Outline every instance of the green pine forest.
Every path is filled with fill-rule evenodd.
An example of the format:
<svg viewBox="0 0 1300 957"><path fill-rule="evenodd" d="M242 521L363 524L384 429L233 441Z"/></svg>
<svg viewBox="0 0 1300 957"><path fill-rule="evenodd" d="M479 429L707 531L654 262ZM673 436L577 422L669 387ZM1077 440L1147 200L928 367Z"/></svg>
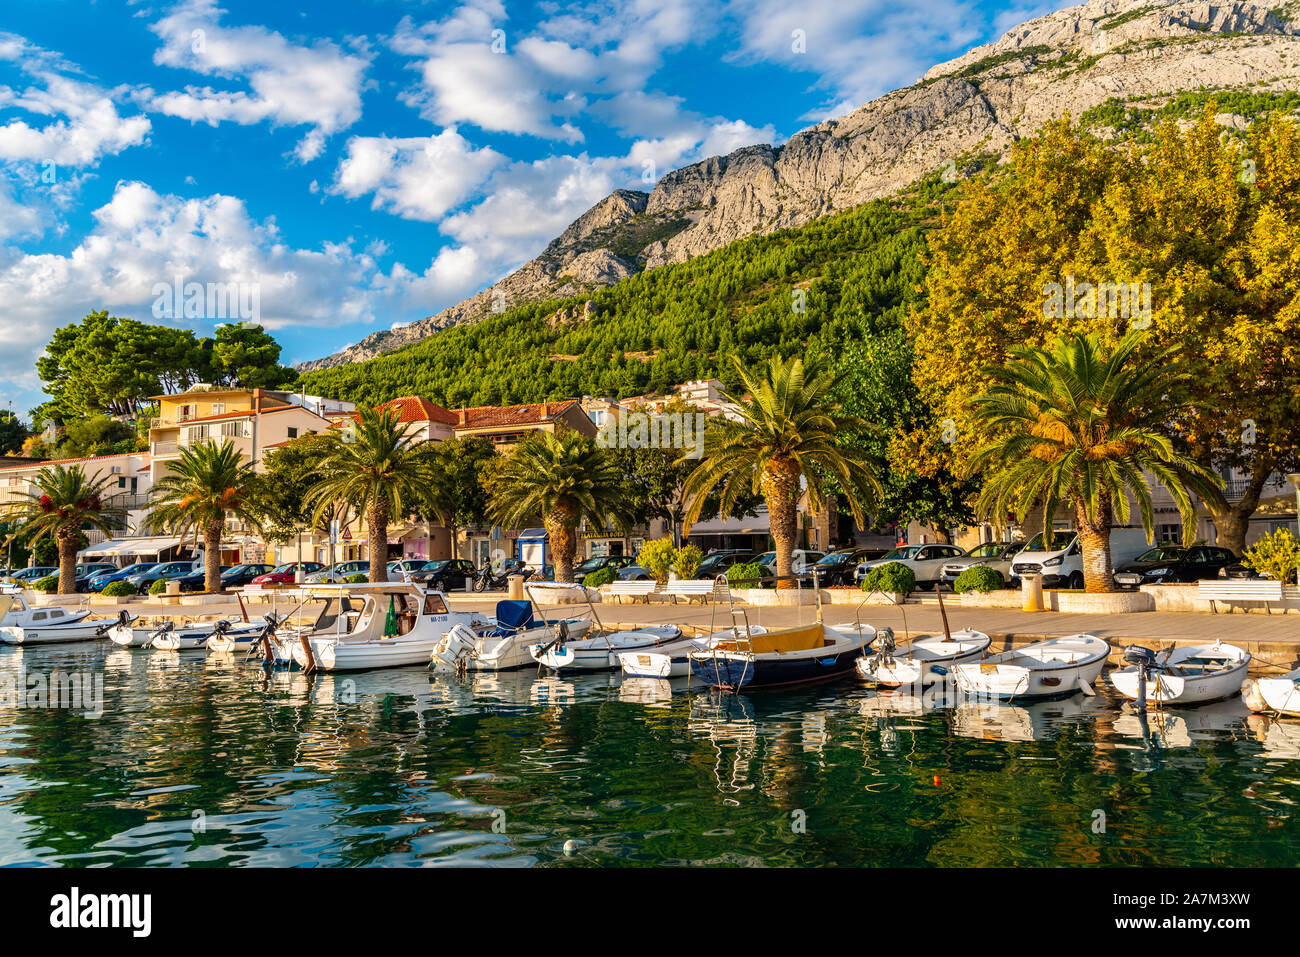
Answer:
<svg viewBox="0 0 1300 957"><path fill-rule="evenodd" d="M730 389L738 387L730 359L734 355L750 366L775 354L839 354L847 344L897 331L910 304L920 293L926 230L935 223L950 189L936 174L897 196L817 220L805 226L748 238L684 263L644 271L616 285L584 296L524 305L473 324L452 327L404 349L372 360L303 374L299 386L309 392L372 404L415 393L449 407L510 404L593 395L618 397L667 392L684 381L717 376ZM591 319L559 319L566 308L589 300L595 312Z"/></svg>

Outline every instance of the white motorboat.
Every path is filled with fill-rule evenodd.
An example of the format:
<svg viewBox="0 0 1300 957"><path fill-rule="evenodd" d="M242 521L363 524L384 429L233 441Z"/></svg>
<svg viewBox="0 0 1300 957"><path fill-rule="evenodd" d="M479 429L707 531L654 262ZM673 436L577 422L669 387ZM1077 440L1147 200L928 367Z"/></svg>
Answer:
<svg viewBox="0 0 1300 957"><path fill-rule="evenodd" d="M742 638L766 634L767 628L757 625L740 625L707 635L670 641L651 649L621 651L616 655L623 674L630 677L664 679L688 676L691 672L690 665L690 653L706 649L714 642L734 642L738 635Z"/></svg>
<svg viewBox="0 0 1300 957"><path fill-rule="evenodd" d="M1144 693L1146 702L1158 705L1207 703L1235 696L1241 691L1252 656L1244 648L1220 642L1168 648L1159 655L1139 646L1125 650L1125 661L1131 663L1126 667L1112 671L1109 676L1111 683L1120 693L1135 701Z"/></svg>
<svg viewBox="0 0 1300 957"><path fill-rule="evenodd" d="M575 640L568 638L566 629L549 643L536 643L530 647L530 656L538 663L554 670L604 670L618 666L620 653L659 647L680 638L681 630L677 625L665 624L609 633L599 633Z"/></svg>
<svg viewBox="0 0 1300 957"><path fill-rule="evenodd" d="M1077 634L1036 643L973 662L955 665L953 669L958 686L964 693L1002 698L1038 698L1068 695L1077 691L1092 692L1092 684L1099 676L1110 652L1110 644L1103 639L1089 634Z"/></svg>
<svg viewBox="0 0 1300 957"><path fill-rule="evenodd" d="M1284 675L1247 680L1242 689L1242 698L1251 710L1258 713L1273 712L1288 716L1300 716L1300 667Z"/></svg>
<svg viewBox="0 0 1300 957"><path fill-rule="evenodd" d="M956 664L980 658L990 646L990 636L968 628L945 635L923 636L912 640L900 649L896 649L892 629L881 628L872 655L857 659L856 668L861 677L885 688L898 688L915 685L924 687L947 679Z"/></svg>
<svg viewBox="0 0 1300 957"><path fill-rule="evenodd" d="M199 622L179 628L167 627L157 633L151 644L156 649L166 651L188 650L208 648L210 642L225 638L232 646L242 639L246 647L261 634L266 622L243 622L233 623L227 620L219 620L214 622Z"/></svg>
<svg viewBox="0 0 1300 957"><path fill-rule="evenodd" d="M439 672L454 673L462 670L503 671L537 666L529 651L534 645L549 643L557 638L559 626L563 624L570 640L583 640L599 622L584 588L579 585L558 583L532 583L526 586L527 600L498 600L490 626L477 629L451 629L440 641L431 656L432 667ZM588 616L548 614L544 607L561 599L587 603Z"/></svg>
<svg viewBox="0 0 1300 957"><path fill-rule="evenodd" d="M119 619L90 619L88 610L71 610L58 606L31 607L21 595L0 596L5 610L0 620L0 643L29 646L40 644L65 643L87 641L104 637Z"/></svg>
<svg viewBox="0 0 1300 957"><path fill-rule="evenodd" d="M342 671L426 664L445 634L459 624L472 631L492 624L478 613L449 611L442 591L425 592L414 583L379 583L351 585L314 585L303 589L327 600L313 629L300 634L297 640L283 639L280 646L289 645L295 662L306 670Z"/></svg>
<svg viewBox="0 0 1300 957"><path fill-rule="evenodd" d="M61 606L32 606L20 593L0 595L0 643L11 644L37 644L41 639L36 636L39 631L58 626L75 625L89 618L90 614L88 609L71 610ZM14 632L14 629L31 629L21 641ZM86 640L85 636L54 640ZM96 622L92 629L97 628L105 622Z"/></svg>

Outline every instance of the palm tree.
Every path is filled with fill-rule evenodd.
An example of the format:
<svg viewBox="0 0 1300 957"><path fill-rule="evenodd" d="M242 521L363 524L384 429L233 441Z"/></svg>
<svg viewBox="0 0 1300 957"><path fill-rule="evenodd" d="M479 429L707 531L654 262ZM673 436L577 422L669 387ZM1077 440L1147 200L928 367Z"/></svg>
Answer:
<svg viewBox="0 0 1300 957"><path fill-rule="evenodd" d="M1130 496L1136 501L1148 538L1153 534L1153 507L1145 470L1169 491L1183 518L1185 542L1195 537L1195 509L1190 493L1204 495L1222 481L1174 448L1166 433L1171 419L1181 410L1175 398L1184 376L1170 351L1138 364L1133 356L1144 335L1136 330L1123 338L1108 357L1095 335L1060 338L1048 349L1014 348L1007 366L988 369L995 383L972 403L976 414L997 437L973 455L969 472L986 471L986 482L977 504L982 514L999 519L1012 512L1021 519L1035 505L1043 508L1043 538L1050 538L1053 515L1063 502L1073 506L1083 553L1085 589L1090 592L1108 591L1113 585L1109 542L1113 516L1126 525L1130 516Z"/></svg>
<svg viewBox="0 0 1300 957"><path fill-rule="evenodd" d="M313 508L312 525L317 526L330 508L342 503L353 508L366 521L369 544L369 580L374 583L387 581L386 562L389 523L405 519L424 503L431 479L425 446L428 440L414 440L409 433L411 426L399 423L397 409L378 410L366 409L358 412L356 421L343 431L330 434L319 467L320 479L309 491L307 501Z"/></svg>
<svg viewBox="0 0 1300 957"><path fill-rule="evenodd" d="M518 444L489 481L490 491L489 514L502 526L519 527L539 516L548 532L555 568L555 581L571 582L578 541L577 528L584 519L602 530L611 518L620 515L624 507L620 474L613 461L594 441L569 430L559 434L537 433Z"/></svg>
<svg viewBox="0 0 1300 957"><path fill-rule="evenodd" d="M839 445L838 433L873 429L867 421L841 414L839 404L831 396L833 377L818 366L794 357L770 359L764 377L752 374L735 358L735 369L750 398L742 400L729 397L738 407L740 421L720 420L709 432L703 458L684 484L684 493L690 504L684 521L688 528L697 521L711 491L722 484L720 514L729 514L741 493L762 494L767 504L776 552L778 588L797 587L790 577L797 530L797 505L805 485L810 505L816 510L824 506L823 476L835 478L860 527L865 525L864 505L873 505L882 491L869 459L864 451Z"/></svg>
<svg viewBox="0 0 1300 957"><path fill-rule="evenodd" d="M211 441L192 444L182 449L178 460L168 464L168 475L156 482L150 494L151 502L150 522L155 528L183 536L193 533L195 540L202 539L205 563L205 592L214 593L220 590L220 550L228 518L233 518L258 527L261 516L256 504L259 483L254 464L242 461L241 452L227 439L219 445Z"/></svg>
<svg viewBox="0 0 1300 957"><path fill-rule="evenodd" d="M24 500L9 507L9 516L22 524L14 534L28 536L33 543L49 536L57 543L59 559L59 594L75 593L76 555L82 530L91 527L111 535L125 516L124 510L107 504L105 500L112 476L102 477L100 472L89 478L81 466L66 467L57 465L40 470L33 481L34 491L23 494Z"/></svg>

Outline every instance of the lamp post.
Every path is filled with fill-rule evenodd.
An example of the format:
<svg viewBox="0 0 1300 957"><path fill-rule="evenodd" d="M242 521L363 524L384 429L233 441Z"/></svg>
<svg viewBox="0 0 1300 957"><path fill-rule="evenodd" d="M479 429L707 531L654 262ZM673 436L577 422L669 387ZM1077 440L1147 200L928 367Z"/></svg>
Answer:
<svg viewBox="0 0 1300 957"><path fill-rule="evenodd" d="M1295 489L1297 506L1297 529L1300 533L1300 473L1289 473L1287 476L1288 481L1290 481Z"/></svg>

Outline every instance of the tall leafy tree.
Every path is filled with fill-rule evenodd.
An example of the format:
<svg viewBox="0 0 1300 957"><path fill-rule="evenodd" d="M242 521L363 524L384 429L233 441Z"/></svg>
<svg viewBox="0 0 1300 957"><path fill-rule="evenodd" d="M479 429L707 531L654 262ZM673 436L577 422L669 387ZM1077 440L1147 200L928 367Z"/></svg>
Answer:
<svg viewBox="0 0 1300 957"><path fill-rule="evenodd" d="M154 527L183 536L192 534L203 542L205 565L205 590L210 593L220 591L220 550L228 519L233 518L258 526L262 516L256 505L258 480L254 464L242 460L241 452L227 439L219 445L211 441L186 446L181 450L180 458L168 464L168 473L151 488L150 520Z"/></svg>
<svg viewBox="0 0 1300 957"><path fill-rule="evenodd" d="M491 442L480 436L429 443L426 447L430 480L425 499L425 510L449 531L452 558L457 558L458 530L466 526L480 524L487 520L488 498L483 482L484 466L496 459L497 454Z"/></svg>
<svg viewBox="0 0 1300 957"><path fill-rule="evenodd" d="M817 366L806 368L802 359L772 359L758 376L736 362L736 372L750 397L737 400L740 421L723 420L710 434L704 457L688 479L686 491L691 504L686 519L688 526L700 518L709 492L721 485L721 505L724 513L743 492L762 493L768 507L777 560L778 587L796 587L790 578L797 533L797 504L805 491L814 510L824 506L824 476L833 476L860 526L865 525L864 504L873 504L881 491L870 457L860 449L839 445L840 432L868 430L868 423L842 414L832 395L833 377Z"/></svg>
<svg viewBox="0 0 1300 957"><path fill-rule="evenodd" d="M427 441L413 438L409 425L400 424L396 409L363 409L349 427L326 434L326 446L319 464L319 478L310 489L307 499L312 508L312 524L319 523L328 510L345 505L353 506L366 520L369 545L369 577L371 582L386 581L388 530L390 522L404 520L425 504L431 479L425 446Z"/></svg>
<svg viewBox="0 0 1300 957"><path fill-rule="evenodd" d="M19 452L28 436L28 430L14 413L5 410L0 412L0 455Z"/></svg>
<svg viewBox="0 0 1300 957"><path fill-rule="evenodd" d="M90 477L81 466L66 467L57 465L39 471L33 481L34 491L22 494L24 499L10 507L8 516L19 524L18 534L34 545L49 538L57 544L59 569L59 594L75 593L76 555L85 529L98 529L108 534L120 526L126 514L120 509L108 504L108 490L114 478L97 473Z"/></svg>
<svg viewBox="0 0 1300 957"><path fill-rule="evenodd" d="M1082 549L1085 587L1088 592L1107 591L1113 586L1109 537L1114 519L1128 523L1133 499L1149 538L1153 533L1154 513L1145 471L1170 492L1184 520L1184 538L1189 544L1195 533L1195 508L1190 493L1203 495L1216 486L1217 477L1175 449L1166 431L1188 377L1169 352L1153 363L1140 363L1135 356L1144 334L1134 331L1108 351L1095 336L1063 337L1048 350L1017 347L1007 365L986 370L995 383L972 403L974 414L997 437L974 454L969 467L986 474L985 485L978 502L981 512L999 522L1010 512L1022 521L1032 508L1042 507L1044 538L1051 537L1053 514L1062 503L1073 507Z"/></svg>
<svg viewBox="0 0 1300 957"><path fill-rule="evenodd" d="M539 517L546 528L554 560L556 581L571 582L578 542L578 525L584 520L603 530L624 511L626 504L621 494L621 477L611 457L592 440L569 430L558 434L537 432L518 444L491 477L489 487L489 513L502 526L520 527Z"/></svg>

